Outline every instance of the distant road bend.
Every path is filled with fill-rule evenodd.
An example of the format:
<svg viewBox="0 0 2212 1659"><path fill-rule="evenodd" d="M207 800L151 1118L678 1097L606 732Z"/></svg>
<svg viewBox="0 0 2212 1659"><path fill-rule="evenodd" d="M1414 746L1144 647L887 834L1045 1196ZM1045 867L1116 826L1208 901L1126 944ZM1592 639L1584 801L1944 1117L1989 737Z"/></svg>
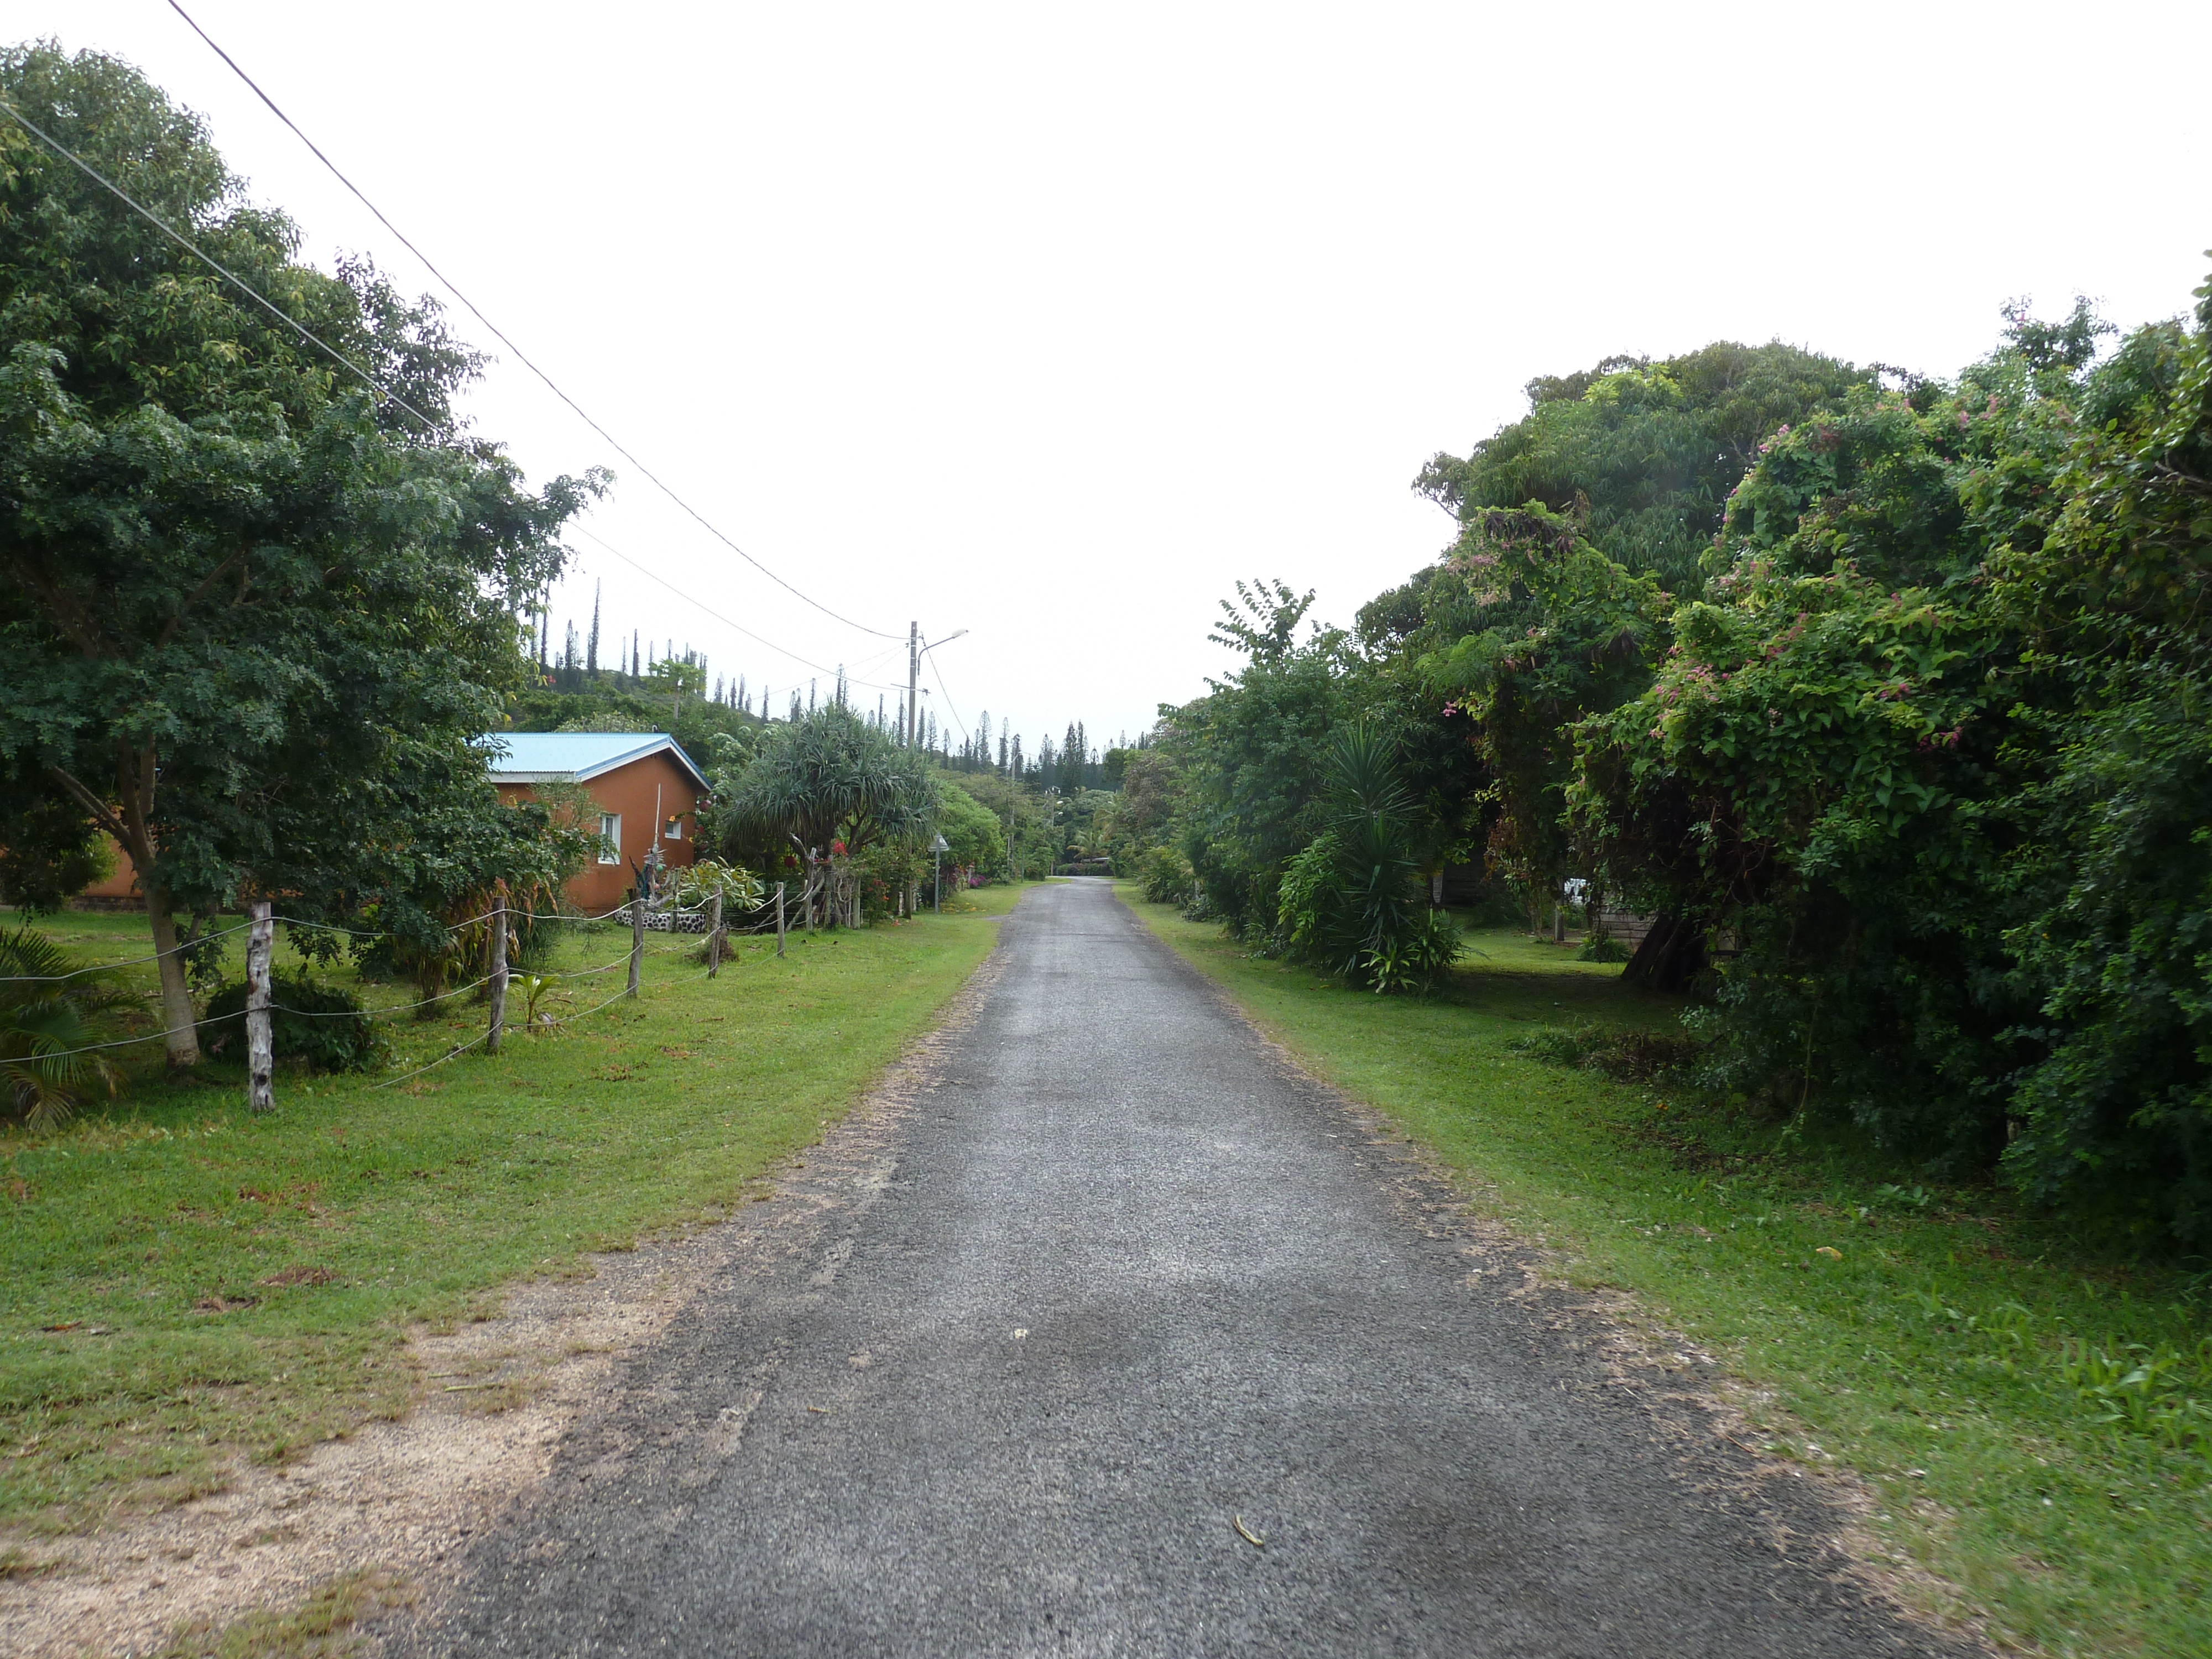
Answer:
<svg viewBox="0 0 2212 1659"><path fill-rule="evenodd" d="M1768 1477L1658 1389L1615 1384L1595 1354L1602 1328L1563 1297L1523 1291L1519 1255L1457 1230L1455 1207L1355 1109L1292 1073L1099 882L1034 890L1012 916L974 1021L946 1041L928 1088L878 1127L848 1203L826 1208L807 1243L702 1293L658 1344L626 1359L608 1411L578 1428L543 1488L473 1548L456 1587L385 1637L393 1652L515 1656L1401 1655L1778 1658L1965 1652L1861 1590L1826 1543L1838 1524L1814 1481Z"/></svg>

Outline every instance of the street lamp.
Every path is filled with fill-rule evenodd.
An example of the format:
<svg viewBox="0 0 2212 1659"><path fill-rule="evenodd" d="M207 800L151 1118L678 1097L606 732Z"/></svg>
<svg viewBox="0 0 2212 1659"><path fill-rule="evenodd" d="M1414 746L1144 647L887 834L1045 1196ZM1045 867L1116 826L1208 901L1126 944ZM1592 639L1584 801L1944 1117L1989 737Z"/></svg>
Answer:
<svg viewBox="0 0 2212 1659"><path fill-rule="evenodd" d="M934 837L933 848L934 885L934 910L941 915L942 897L941 857L949 848L949 844L940 834Z"/></svg>
<svg viewBox="0 0 2212 1659"><path fill-rule="evenodd" d="M919 686L919 668L921 657L942 644L949 643L965 635L969 630L963 629L926 647L919 644L918 623L910 623L909 641L909 693L908 702L908 729L906 733L907 747L915 746L918 732L918 698L922 693Z"/></svg>

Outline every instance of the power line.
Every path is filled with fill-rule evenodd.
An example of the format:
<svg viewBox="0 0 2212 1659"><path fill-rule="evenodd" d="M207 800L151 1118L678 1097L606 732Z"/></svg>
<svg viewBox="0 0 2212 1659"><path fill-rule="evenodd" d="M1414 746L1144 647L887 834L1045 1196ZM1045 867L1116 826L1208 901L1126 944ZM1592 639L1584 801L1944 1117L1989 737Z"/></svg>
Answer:
<svg viewBox="0 0 2212 1659"><path fill-rule="evenodd" d="M702 528L766 576L817 610L849 627L877 637L896 640L900 636L868 627L830 609L774 572L720 531L621 444L509 338L459 288L377 208L221 46L192 18L176 0L168 0L168 4L390 233L418 259L479 322L611 447Z"/></svg>
<svg viewBox="0 0 2212 1659"><path fill-rule="evenodd" d="M29 119L11 102L0 99L0 106L21 125L170 238L261 305L280 320L389 400L411 414L431 434L441 432L442 428L364 368L351 361L154 213L85 160Z"/></svg>
<svg viewBox="0 0 2212 1659"><path fill-rule="evenodd" d="M440 425L286 313L252 285L204 252L89 163L28 118L11 102L0 99L0 105L21 125L173 240L379 393L414 416L431 433L441 431ZM839 671L819 665L769 641L715 611L597 536L579 527L580 532L707 615L742 635L823 675L835 677ZM848 682L884 690L900 689L884 683L859 680L848 672ZM878 662L888 651L869 660Z"/></svg>
<svg viewBox="0 0 2212 1659"><path fill-rule="evenodd" d="M675 594L707 616L751 640L823 675L833 677L840 671L824 666L787 649L721 615L592 532L577 526L578 533ZM848 683L882 690L904 689L883 683L860 680L848 672Z"/></svg>

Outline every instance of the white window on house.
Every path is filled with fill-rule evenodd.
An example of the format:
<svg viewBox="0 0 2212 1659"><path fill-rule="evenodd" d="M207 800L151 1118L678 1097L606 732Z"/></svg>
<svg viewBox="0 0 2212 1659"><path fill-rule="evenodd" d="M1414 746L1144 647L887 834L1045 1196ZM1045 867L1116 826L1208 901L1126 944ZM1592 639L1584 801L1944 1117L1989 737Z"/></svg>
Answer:
<svg viewBox="0 0 2212 1659"><path fill-rule="evenodd" d="M664 839L670 841L681 841L683 837L682 820L680 817L674 817L667 819L664 827Z"/></svg>
<svg viewBox="0 0 2212 1659"><path fill-rule="evenodd" d="M598 861L604 865L617 865L621 863L621 817L619 814L604 813L600 816L599 832L602 842Z"/></svg>

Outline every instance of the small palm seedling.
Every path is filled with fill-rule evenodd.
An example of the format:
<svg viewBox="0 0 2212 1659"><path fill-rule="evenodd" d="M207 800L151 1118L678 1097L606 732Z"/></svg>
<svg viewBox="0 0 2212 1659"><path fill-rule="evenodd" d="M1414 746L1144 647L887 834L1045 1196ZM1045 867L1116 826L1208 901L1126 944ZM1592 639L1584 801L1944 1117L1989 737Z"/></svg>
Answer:
<svg viewBox="0 0 2212 1659"><path fill-rule="evenodd" d="M555 1022L550 1010L541 1013L540 1005L556 982L551 975L531 974L518 976L514 982L525 996L525 1027L534 1034L550 1028Z"/></svg>
<svg viewBox="0 0 2212 1659"><path fill-rule="evenodd" d="M98 972L82 970L52 939L24 928L0 935L0 1073L10 1105L32 1131L43 1133L57 1127L72 1115L91 1091L114 1093L119 1076L106 1054L83 1052L107 1036L107 1015L132 1000Z"/></svg>

